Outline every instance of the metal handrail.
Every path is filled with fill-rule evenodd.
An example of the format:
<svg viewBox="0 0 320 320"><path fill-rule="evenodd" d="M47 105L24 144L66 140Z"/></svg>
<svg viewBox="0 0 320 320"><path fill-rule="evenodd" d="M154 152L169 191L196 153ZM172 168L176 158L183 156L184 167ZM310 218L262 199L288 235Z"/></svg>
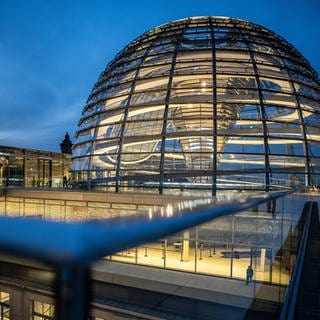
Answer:
<svg viewBox="0 0 320 320"><path fill-rule="evenodd" d="M127 216L105 220L77 223L52 222L34 219L11 217L0 217L0 252L7 254L29 259L35 259L53 266L57 271L56 286L57 320L79 320L87 318L89 278L89 264L104 256L108 256L120 251L163 238L183 230L209 221L215 218L245 210L287 195L297 190L290 191L263 193L248 197L242 197L235 200L219 202L214 198L205 198L181 202L170 205L162 209L153 209L143 213L132 216Z"/></svg>
<svg viewBox="0 0 320 320"><path fill-rule="evenodd" d="M295 318L295 311L299 290L306 252L310 232L311 216L313 208L313 204L310 202L305 203L305 209L307 209L305 222L302 234L300 239L300 243L297 254L296 263L292 275L291 280L287 289L284 303L282 307L280 316L278 320L287 320Z"/></svg>
<svg viewBox="0 0 320 320"><path fill-rule="evenodd" d="M219 202L214 198L202 198L180 202L175 204L169 205L162 209L155 209L129 216L125 216L109 219L84 222L75 222L69 223L48 221L18 217L0 216L0 252L19 256L26 258L38 259L49 264L55 265L81 263L89 263L103 256L156 240L203 223L218 217L238 212L284 196L294 192L292 191L263 193L230 201L226 200Z"/></svg>

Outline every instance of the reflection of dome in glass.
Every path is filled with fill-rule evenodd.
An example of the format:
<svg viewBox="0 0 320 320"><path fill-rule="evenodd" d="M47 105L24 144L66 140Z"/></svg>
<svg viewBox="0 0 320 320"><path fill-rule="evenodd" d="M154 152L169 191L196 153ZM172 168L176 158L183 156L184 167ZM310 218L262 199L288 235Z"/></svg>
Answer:
<svg viewBox="0 0 320 320"><path fill-rule="evenodd" d="M93 185L99 185L125 191L144 187L160 193L175 189L181 190L194 189L209 190L244 189L270 190L277 186L282 186L319 184L320 144L320 83L315 72L297 50L280 37L266 29L242 20L220 17L193 17L158 26L132 42L111 61L96 83L84 109L80 120L73 152L73 168L76 180Z"/></svg>

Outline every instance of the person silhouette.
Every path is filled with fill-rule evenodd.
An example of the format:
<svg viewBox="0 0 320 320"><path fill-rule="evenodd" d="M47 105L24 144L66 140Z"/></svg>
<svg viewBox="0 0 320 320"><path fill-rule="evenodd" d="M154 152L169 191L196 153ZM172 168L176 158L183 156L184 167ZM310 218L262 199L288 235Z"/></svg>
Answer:
<svg viewBox="0 0 320 320"><path fill-rule="evenodd" d="M254 273L252 268L251 265L249 265L246 271L246 285L248 285L248 283L252 281L253 275Z"/></svg>
<svg viewBox="0 0 320 320"><path fill-rule="evenodd" d="M65 175L63 178L63 188L67 188L67 178Z"/></svg>

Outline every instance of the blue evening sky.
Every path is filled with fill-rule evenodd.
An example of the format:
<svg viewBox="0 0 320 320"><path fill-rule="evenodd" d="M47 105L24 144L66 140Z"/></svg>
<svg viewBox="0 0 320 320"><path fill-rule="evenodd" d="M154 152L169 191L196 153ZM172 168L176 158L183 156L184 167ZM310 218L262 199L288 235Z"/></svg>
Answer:
<svg viewBox="0 0 320 320"><path fill-rule="evenodd" d="M160 24L189 16L210 15L228 16L245 19L270 29L283 37L297 48L309 61L315 70L320 74L320 0L182 0L140 0L115 0L80 0L76 1L64 0L0 0L0 145L7 145L57 151L66 131L73 137L82 109L94 83L109 61L127 44L146 31Z"/></svg>

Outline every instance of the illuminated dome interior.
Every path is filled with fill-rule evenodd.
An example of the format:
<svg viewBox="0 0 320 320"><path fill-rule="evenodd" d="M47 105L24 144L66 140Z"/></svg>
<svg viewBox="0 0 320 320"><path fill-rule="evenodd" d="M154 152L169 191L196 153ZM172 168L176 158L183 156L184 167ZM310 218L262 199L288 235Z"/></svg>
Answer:
<svg viewBox="0 0 320 320"><path fill-rule="evenodd" d="M316 73L305 59L294 47L271 31L257 25L241 20L224 17L193 17L172 22L152 29L130 43L110 62L100 76L91 93L83 110L76 134L76 140L73 151L73 170L75 179L79 184L119 191L128 191L143 188L151 192L169 193L196 190L214 194L221 190L268 190L299 185L319 185L320 135L320 84Z"/></svg>

